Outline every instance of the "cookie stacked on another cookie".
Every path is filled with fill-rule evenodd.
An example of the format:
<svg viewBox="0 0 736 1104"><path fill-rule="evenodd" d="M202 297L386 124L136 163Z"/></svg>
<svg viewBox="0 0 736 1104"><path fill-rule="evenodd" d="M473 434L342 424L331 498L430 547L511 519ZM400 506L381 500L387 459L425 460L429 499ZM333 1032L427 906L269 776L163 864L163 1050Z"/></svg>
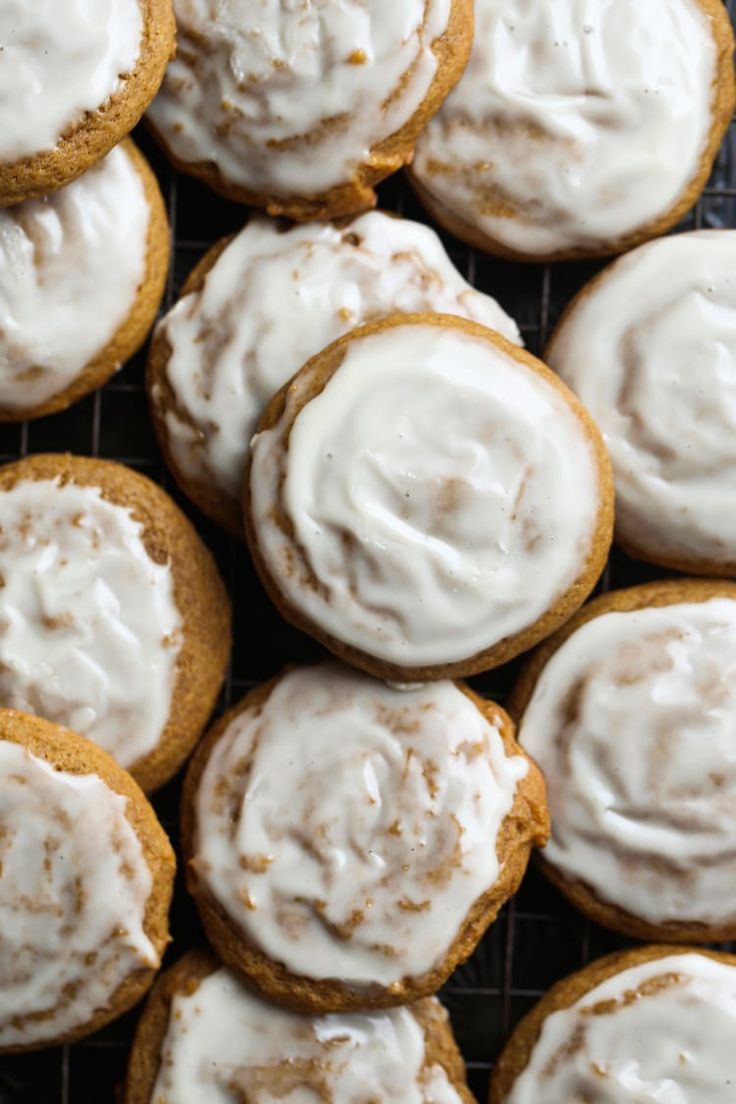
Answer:
<svg viewBox="0 0 736 1104"><path fill-rule="evenodd" d="M254 216L236 237L220 242L208 252L186 281L181 298L158 326L149 358L148 386L155 427L166 458L182 488L206 514L242 539L242 485L249 443L269 400L312 356L359 325L397 312L436 311L463 316L497 330L514 343L521 341L517 326L491 297L474 290L455 268L436 234L427 226L381 212L371 212L344 224L316 223L294 226Z"/></svg>

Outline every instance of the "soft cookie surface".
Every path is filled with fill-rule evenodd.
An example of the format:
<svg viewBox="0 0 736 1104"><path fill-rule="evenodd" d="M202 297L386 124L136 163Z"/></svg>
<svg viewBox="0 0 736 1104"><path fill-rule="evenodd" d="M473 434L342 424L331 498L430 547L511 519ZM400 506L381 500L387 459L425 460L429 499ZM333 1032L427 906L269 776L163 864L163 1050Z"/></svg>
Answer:
<svg viewBox="0 0 736 1104"><path fill-rule="evenodd" d="M621 970L585 993L570 1006L554 1011L543 1020L540 1035L531 1051L528 1064L506 1096L491 1098L509 1104L559 1104L563 1101L595 1100L597 1104L639 1104L643 1101L676 1104L731 1104L736 1080L736 1055L732 1044L736 1022L736 966L693 953L661 957Z"/></svg>
<svg viewBox="0 0 736 1104"><path fill-rule="evenodd" d="M315 979L336 978L355 986L390 986L443 965L477 900L494 887L500 872L500 833L530 766L523 756L509 752L501 735L502 713L491 721L455 683L439 682L401 691L333 663L288 672L262 697L234 715L211 748L194 797L194 823L191 865L204 893L212 896L251 944L295 974Z"/></svg>
<svg viewBox="0 0 736 1104"><path fill-rule="evenodd" d="M3 0L0 4L0 43L2 47L2 64L0 68L0 162L12 162L53 148L67 131L83 121L85 114L101 108L121 87L121 78L135 68L140 53L143 25L140 0L19 0Z"/></svg>
<svg viewBox="0 0 736 1104"><path fill-rule="evenodd" d="M546 359L579 396L601 428L612 459L617 493L617 535L624 545L642 557L686 570L736 574L736 514L732 508L736 479L736 230L690 232L653 242L622 258L584 289L562 321L547 350Z"/></svg>
<svg viewBox="0 0 736 1104"><path fill-rule="evenodd" d="M246 0L175 0L179 40L179 53L150 112L152 123L178 161L187 164L212 163L225 185L268 196L312 196L348 182L362 163L370 160L371 148L406 125L427 96L438 68L431 44L445 31L451 13L451 0L319 0L307 0L297 5L254 4Z"/></svg>
<svg viewBox="0 0 736 1104"><path fill-rule="evenodd" d="M47 1042L80 1028L109 1003L116 989L136 970L157 968L160 958L144 929L145 908L154 882L140 842L126 815L127 798L114 792L97 774L74 774L58 770L23 747L0 737L0 870L0 1049Z"/></svg>
<svg viewBox="0 0 736 1104"><path fill-rule="evenodd" d="M252 546L287 607L317 629L328 646L349 645L355 663L366 655L395 668L417 671L458 664L452 673L465 673L493 647L511 638L531 628L573 591L605 550L607 522L600 521L610 505L607 465L594 427L545 369L494 334L445 315L397 318L356 333L312 360L274 402L253 442L249 510ZM370 671L385 673L373 662Z"/></svg>
<svg viewBox="0 0 736 1104"><path fill-rule="evenodd" d="M127 148L118 147L86 174L45 200L31 200L0 212L0 413L13 416L40 406L64 390L106 346L129 315L146 272L147 246L151 211L141 175Z"/></svg>
<svg viewBox="0 0 736 1104"><path fill-rule="evenodd" d="M4 705L41 715L93 739L127 768L156 747L169 717L181 639L182 619L175 603L170 566L153 562L142 540L142 524L132 517L130 510L104 499L99 488L50 480L26 479L0 491L0 507L3 519L0 541L0 700Z"/></svg>
<svg viewBox="0 0 736 1104"><path fill-rule="evenodd" d="M689 938L721 938L736 930L736 867L734 857L736 763L736 588L727 584L686 582L655 584L601 599L590 609L594 616L574 628L542 666L520 721L520 742L542 769L547 782L553 832L542 856L566 881L582 883L595 900L587 905L596 916L596 900L652 925L690 924ZM621 917L600 914L605 923L621 927Z"/></svg>
<svg viewBox="0 0 736 1104"><path fill-rule="evenodd" d="M342 1104L360 1104L369 1099L401 1104L457 1104L468 1099L453 1083L443 1065L432 1059L422 1025L411 1007L367 1015L299 1016L261 1001L226 970L220 969L206 977L191 995L183 992L174 996L161 1054L161 1066L151 1101L167 1100L167 1104L228 1104L245 1098L253 1104L265 1104L276 1099L338 1101ZM435 1021L449 1035L445 1017L437 1002L426 1002Z"/></svg>
<svg viewBox="0 0 736 1104"><path fill-rule="evenodd" d="M476 34L467 72L419 141L412 171L436 216L469 241L530 258L580 253L614 252L625 238L641 234L685 200L685 209L694 202L730 117L733 82L728 68L731 34L723 5L706 0L620 0L614 5L605 0L481 0L476 5ZM691 182L702 175L702 179L688 203ZM714 82L721 81L722 105Z"/></svg>

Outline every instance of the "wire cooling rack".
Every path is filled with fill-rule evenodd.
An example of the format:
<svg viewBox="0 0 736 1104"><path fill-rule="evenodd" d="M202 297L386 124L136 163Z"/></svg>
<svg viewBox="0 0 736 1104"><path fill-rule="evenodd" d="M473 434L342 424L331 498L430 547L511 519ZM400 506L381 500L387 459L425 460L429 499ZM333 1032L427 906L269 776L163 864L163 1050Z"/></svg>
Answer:
<svg viewBox="0 0 736 1104"><path fill-rule="evenodd" d="M281 622L260 587L244 550L211 525L179 494L162 461L153 434L144 391L145 349L100 391L65 412L33 423L0 427L0 463L33 453L66 450L120 461L149 475L168 490L192 519L216 557L231 594L235 610L233 658L219 706L220 711L289 662L308 662L319 657L320 648ZM469 1084L481 1104L485 1104L490 1069L513 1025L555 981L598 956L628 945L629 941L606 932L574 912L532 866L516 898L502 912L471 959L455 973L441 993L467 1064ZM34 1054L0 1058L0 1104L115 1104L138 1011L134 1011L83 1042ZM493 260L443 234L445 244L456 265L476 287L495 296L519 324L527 347L540 354L554 323L569 300L602 265L594 263L526 266ZM170 307L192 266L213 242L243 226L246 211L217 197L196 182L172 171L144 129L134 135L156 170L168 208L173 238L173 254L164 307ZM736 127L732 125L707 190L681 229L736 227ZM165 964L204 940L196 913L178 872L172 916L173 941ZM614 551L598 589L614 589L662 576L665 572L634 563ZM381 186L379 206L421 221L429 221L401 175ZM179 779L156 794L153 804L175 844L178 839ZM472 680L474 688L502 703L514 679L516 663ZM728 0L733 18L736 0Z"/></svg>

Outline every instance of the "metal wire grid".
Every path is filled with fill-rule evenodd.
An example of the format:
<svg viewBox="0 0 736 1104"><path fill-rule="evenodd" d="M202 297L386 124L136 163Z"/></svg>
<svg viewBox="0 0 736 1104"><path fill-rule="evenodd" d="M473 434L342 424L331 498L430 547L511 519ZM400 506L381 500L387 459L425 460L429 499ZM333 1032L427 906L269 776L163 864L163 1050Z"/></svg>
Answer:
<svg viewBox="0 0 736 1104"><path fill-rule="evenodd" d="M145 353L138 354L106 387L65 412L34 423L0 427L0 463L40 451L69 451L118 460L146 473L163 485L189 514L216 557L234 600L236 644L219 707L220 711L288 662L309 662L321 654L317 646L281 622L264 595L243 550L214 527L181 497L163 464L153 436L143 386ZM515 899L502 912L471 959L454 974L442 994L467 1063L469 1083L478 1100L484 1104L490 1068L512 1026L556 980L602 954L630 943L591 924L571 909L532 867ZM123 1077L136 1010L85 1041L35 1054L0 1058L0 1104L113 1104ZM541 354L552 326L568 301L602 265L594 263L553 266L523 266L493 260L444 235L445 244L456 265L477 288L494 295L517 320L529 350ZM142 130L135 136L155 167L166 199L172 230L172 262L163 309L170 307L189 271L211 243L243 226L244 210L217 198L196 182L174 173ZM732 126L707 190L681 228L736 227L736 127ZM172 915L173 942L166 963L204 941L198 920L178 874ZM605 590L641 582L664 574L614 552L598 589ZM380 206L420 221L429 221L402 177L389 180L380 190ZM167 831L177 842L179 783L177 779L155 796L154 804ZM473 680L474 688L502 703L514 679L516 663ZM736 11L736 0L729 0L729 11Z"/></svg>

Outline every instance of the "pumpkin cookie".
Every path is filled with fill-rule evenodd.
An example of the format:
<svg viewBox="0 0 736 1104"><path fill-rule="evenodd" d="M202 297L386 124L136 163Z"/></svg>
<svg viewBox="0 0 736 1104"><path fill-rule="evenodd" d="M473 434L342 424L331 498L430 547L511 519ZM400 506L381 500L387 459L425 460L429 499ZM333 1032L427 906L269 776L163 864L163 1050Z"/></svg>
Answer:
<svg viewBox="0 0 736 1104"><path fill-rule="evenodd" d="M650 946L605 957L558 983L518 1025L493 1071L489 1104L560 1104L575 1101L594 1101L598 1104L631 1104L635 1101L685 1101L689 1104L732 1104L736 1079L736 1054L733 1043L736 1020L736 957L684 947Z"/></svg>
<svg viewBox="0 0 736 1104"><path fill-rule="evenodd" d="M0 76L0 206L7 206L54 192L93 166L133 129L157 91L174 48L175 28L170 0L4 0L0 4L0 49L3 55Z"/></svg>
<svg viewBox="0 0 736 1104"><path fill-rule="evenodd" d="M106 748L147 789L155 789L176 772L200 736L217 698L229 656L230 618L228 599L212 559L187 519L157 485L131 470L111 462L64 455L37 455L0 468L0 703L62 723Z"/></svg>
<svg viewBox="0 0 736 1104"><path fill-rule="evenodd" d="M337 655L379 677L407 680L464 676L502 664L552 632L576 610L593 587L605 561L611 537L613 496L609 463L597 429L574 397L544 365L498 334L466 320L445 315L421 314L392 317L352 332L312 359L270 403L253 443L245 485L247 534L256 567L283 617L317 638Z"/></svg>
<svg viewBox="0 0 736 1104"><path fill-rule="evenodd" d="M474 290L456 270L437 235L425 225L373 211L341 226L313 223L289 228L263 217L251 219L241 234L217 244L200 262L185 285L181 299L160 323L151 349L148 382L154 421L164 453L181 487L209 517L243 539L241 492L248 444L269 399L312 356L357 325L392 313L431 310L469 317L520 343L519 329L491 297Z"/></svg>
<svg viewBox="0 0 736 1104"><path fill-rule="evenodd" d="M521 14L518 0L477 0L475 41L466 73L418 142L411 178L421 200L440 224L471 245L502 256L531 261L572 259L619 253L667 231L693 206L704 188L734 109L733 32L723 0L560 0L528 0Z"/></svg>
<svg viewBox="0 0 736 1104"><path fill-rule="evenodd" d="M306 1017L267 1003L248 990L233 974L204 953L190 952L160 978L153 990L137 1030L127 1076L123 1104L226 1104L246 1100L251 1104L266 1104L273 1100L311 1098L345 1104L373 1100L391 1104L475 1104L465 1082L465 1069L443 1006L433 998L387 1012Z"/></svg>
<svg viewBox="0 0 736 1104"><path fill-rule="evenodd" d="M178 29L179 52L147 117L177 168L195 174L229 198L299 220L328 218L355 213L375 205L374 185L410 161L417 137L459 78L469 55L473 24L473 0L305 0L298 4L255 5L246 0L234 0L216 7L174 0Z"/></svg>
<svg viewBox="0 0 736 1104"><path fill-rule="evenodd" d="M26 1050L76 1040L118 1017L140 999L152 981L168 940L168 914L175 866L173 851L148 802L133 780L101 749L76 734L41 719L0 708L0 1038L0 1051Z"/></svg>
<svg viewBox="0 0 736 1104"><path fill-rule="evenodd" d="M632 556L696 574L736 576L736 407L733 382L736 377L736 231L719 230L681 234L647 244L618 261L585 286L567 310L548 347L545 358L587 406L603 433L612 461L617 492L616 539Z"/></svg>
<svg viewBox="0 0 736 1104"><path fill-rule="evenodd" d="M466 959L523 876L531 847L546 842L548 827L543 784L535 765L519 752L510 720L500 708L477 697L463 685L444 681L401 690L332 663L290 671L249 694L215 726L193 759L184 789L182 821L188 880L209 937L222 958L266 996L299 1011L325 1012L394 1006L436 992L458 964Z"/></svg>
<svg viewBox="0 0 736 1104"><path fill-rule="evenodd" d="M509 706L520 720L519 740L540 766L547 781L553 832L541 859L544 871L570 900L595 921L638 938L687 942L712 942L736 938L736 692L736 583L673 579L608 594L590 603L556 636L544 643L523 672Z"/></svg>
<svg viewBox="0 0 736 1104"><path fill-rule="evenodd" d="M169 258L168 220L159 187L149 165L130 141L126 141L81 177L45 200L31 200L0 212L0 421L20 421L60 411L106 382L141 346L153 323L163 293Z"/></svg>

